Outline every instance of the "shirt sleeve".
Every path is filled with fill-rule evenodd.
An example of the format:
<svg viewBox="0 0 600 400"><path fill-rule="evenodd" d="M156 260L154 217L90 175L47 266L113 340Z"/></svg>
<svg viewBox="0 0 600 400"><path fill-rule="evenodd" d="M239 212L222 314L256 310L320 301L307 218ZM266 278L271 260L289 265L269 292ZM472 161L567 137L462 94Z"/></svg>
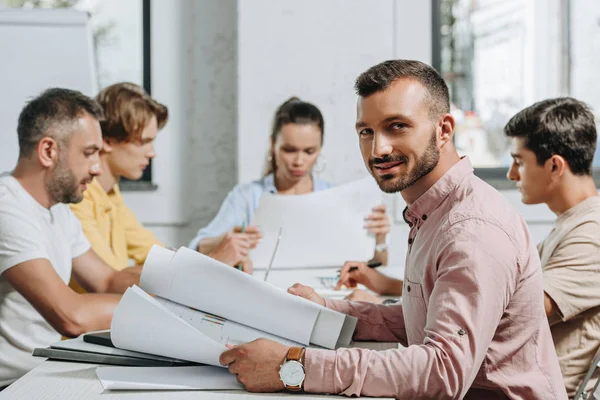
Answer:
<svg viewBox="0 0 600 400"><path fill-rule="evenodd" d="M462 398L471 386L484 359L509 299L516 286L517 268L517 253L509 237L500 229L481 221L470 221L467 229L460 221L443 233L437 255L437 275L428 304L423 343L405 348L382 351L359 349L340 349L336 351L308 349L305 356L306 374L305 389L310 392L341 393L348 396L382 396L398 398Z"/></svg>
<svg viewBox="0 0 600 400"><path fill-rule="evenodd" d="M567 321L589 309L600 305L600 261L600 223L592 220L579 225L570 232L555 249L549 258L547 264L543 266L544 291L552 298L559 308L561 320Z"/></svg>
<svg viewBox="0 0 600 400"><path fill-rule="evenodd" d="M134 260L137 265L142 265L145 261L153 245L164 246L155 236L152 232L143 226L132 211L123 203L121 206L121 211L125 228L125 235L127 246L128 257L133 260Z"/></svg>
<svg viewBox="0 0 600 400"><path fill-rule="evenodd" d="M241 185L231 190L223 202L215 218L205 227L199 230L194 238L189 244L188 247L196 251L199 244L203 239L208 238L217 237L230 231L237 226L241 226L245 218L249 224L249 216L245 215L248 207L248 201L245 197Z"/></svg>
<svg viewBox="0 0 600 400"><path fill-rule="evenodd" d="M326 299L326 307L345 314L356 317L358 320L356 329L353 336L353 340L364 341L397 342L405 346L407 345L406 331L404 321L403 309L401 304L385 305L376 304L365 302L354 302L343 300L338 300Z"/></svg>
<svg viewBox="0 0 600 400"><path fill-rule="evenodd" d="M50 260L45 247L41 245L44 242L42 233L33 221L25 213L10 206L3 205L0 214L0 274L20 263L35 259L44 258Z"/></svg>

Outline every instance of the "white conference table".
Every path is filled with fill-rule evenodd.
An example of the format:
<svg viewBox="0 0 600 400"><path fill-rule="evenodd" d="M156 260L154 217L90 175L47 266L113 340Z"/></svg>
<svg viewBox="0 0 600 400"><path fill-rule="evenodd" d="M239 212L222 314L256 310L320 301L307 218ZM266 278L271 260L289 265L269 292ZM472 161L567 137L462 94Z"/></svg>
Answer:
<svg viewBox="0 0 600 400"><path fill-rule="evenodd" d="M94 364L54 361L47 360L0 393L0 400L85 400L89 399L108 400L123 399L121 400L156 399L232 400L268 400L288 398L307 400L337 399L344 398L337 395L325 395L280 393L264 394L250 393L242 390L232 391L110 391L104 390L94 371L100 365ZM394 343L387 343L357 342L351 346L381 350L389 349L399 346Z"/></svg>
<svg viewBox="0 0 600 400"><path fill-rule="evenodd" d="M144 399L210 399L218 400L249 399L253 400L287 398L292 397L298 399L341 399L340 395L330 395L295 394L287 393L261 394L249 393L245 391L105 391L96 376L95 369L100 365L80 363L55 361L47 360L14 383L0 393L0 400L40 399L49 400L53 399L68 400L100 399L104 400L121 399L131 400ZM274 270L270 272L268 281L280 287L286 288L297 282L310 286L320 291L328 291L321 284L320 276L334 277L337 271L334 267L325 269L281 270ZM377 350L384 350L397 347L397 343L386 343L356 342L351 347L371 348ZM380 270L391 276L400 277L402 270L394 267L385 267ZM259 279L263 279L265 271L255 271L255 276ZM342 298L344 293L340 292L340 296L331 296L335 298Z"/></svg>

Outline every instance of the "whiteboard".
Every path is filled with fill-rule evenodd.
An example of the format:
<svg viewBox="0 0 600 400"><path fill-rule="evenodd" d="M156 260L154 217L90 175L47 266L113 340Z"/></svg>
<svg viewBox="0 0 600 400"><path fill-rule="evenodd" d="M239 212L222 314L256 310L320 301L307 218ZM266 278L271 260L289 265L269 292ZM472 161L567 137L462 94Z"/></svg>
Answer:
<svg viewBox="0 0 600 400"><path fill-rule="evenodd" d="M91 31L88 14L80 11L46 9L42 10L0 9L0 77L0 171L13 170L18 157L18 140L16 131L19 114L27 101L49 87L61 87L78 90L89 96L97 94L97 87Z"/></svg>

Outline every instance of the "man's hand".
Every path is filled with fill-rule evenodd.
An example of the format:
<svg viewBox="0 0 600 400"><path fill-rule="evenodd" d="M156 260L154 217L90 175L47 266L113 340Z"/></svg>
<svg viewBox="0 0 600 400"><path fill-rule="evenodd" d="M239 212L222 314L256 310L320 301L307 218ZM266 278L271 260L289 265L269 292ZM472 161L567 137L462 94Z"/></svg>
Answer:
<svg viewBox="0 0 600 400"><path fill-rule="evenodd" d="M358 283L362 284L371 290L381 295L390 295L401 296L402 292L402 281L387 276L371 268L364 262L352 262L350 261L345 263L340 272L340 278L336 286L336 290L339 290L343 285L350 288L356 287Z"/></svg>
<svg viewBox="0 0 600 400"><path fill-rule="evenodd" d="M325 300L315 292L313 288L296 283L292 287L288 288L288 293L307 299L315 303L320 305L325 306Z"/></svg>
<svg viewBox="0 0 600 400"><path fill-rule="evenodd" d="M222 353L219 360L221 364L227 366L230 373L236 376L237 380L250 392L275 392L283 390L285 387L279 376L279 370L286 357L289 347L277 342L265 339L258 339L249 343L237 346L227 346L231 349Z"/></svg>
<svg viewBox="0 0 600 400"><path fill-rule="evenodd" d="M340 272L340 277L335 289L338 290L343 286L350 288L355 288L360 283L372 290L377 292L374 287L378 277L375 275L380 274L373 269L368 267L367 263L363 262L357 262L349 261L345 263Z"/></svg>
<svg viewBox="0 0 600 400"><path fill-rule="evenodd" d="M107 290L108 293L117 293L121 294L125 292L128 288L134 285L139 285L139 283L143 266L141 265L136 265L138 266L128 267L120 271L115 271L115 272L110 282L110 284Z"/></svg>
<svg viewBox="0 0 600 400"><path fill-rule="evenodd" d="M385 239L386 235L390 232L390 221L386 211L386 208L385 204L379 204L373 208L371 213L365 218L365 223L364 228L368 230L371 233L375 234L378 239L377 242L380 243L385 243Z"/></svg>
<svg viewBox="0 0 600 400"><path fill-rule="evenodd" d="M344 298L345 300L354 301L362 301L369 302L377 304L380 304L384 301L379 297L375 296L368 292L358 289L356 290L355 290L350 294Z"/></svg>

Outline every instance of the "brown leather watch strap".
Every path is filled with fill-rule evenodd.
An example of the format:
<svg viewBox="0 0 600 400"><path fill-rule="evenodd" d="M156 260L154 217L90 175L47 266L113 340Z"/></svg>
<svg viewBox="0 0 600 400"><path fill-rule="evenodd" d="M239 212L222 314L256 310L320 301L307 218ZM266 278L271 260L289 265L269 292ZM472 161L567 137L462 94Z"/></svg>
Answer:
<svg viewBox="0 0 600 400"><path fill-rule="evenodd" d="M286 358L286 361L296 361L302 364L304 352L305 352L305 348L301 347L291 347L288 351ZM292 386L286 385L286 390L294 392L298 392L303 390L302 385Z"/></svg>
<svg viewBox="0 0 600 400"><path fill-rule="evenodd" d="M290 360L301 362L302 360L302 356L304 352L304 348L300 347L291 347L288 351L286 358L286 361L292 361Z"/></svg>

